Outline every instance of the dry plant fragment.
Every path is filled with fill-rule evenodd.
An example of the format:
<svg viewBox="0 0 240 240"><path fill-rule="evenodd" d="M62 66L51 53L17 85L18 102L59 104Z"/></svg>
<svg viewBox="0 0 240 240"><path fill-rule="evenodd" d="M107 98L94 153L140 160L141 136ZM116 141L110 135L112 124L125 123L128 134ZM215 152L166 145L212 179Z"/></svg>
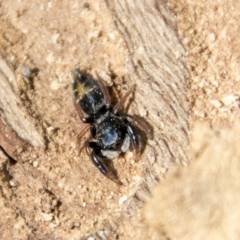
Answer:
<svg viewBox="0 0 240 240"><path fill-rule="evenodd" d="M2 67L0 70L0 106L2 113L2 117L4 116L5 119L12 128L17 132L18 136L25 140L29 142L34 146L43 146L43 139L36 129L34 125L33 119L31 119L23 105L19 99L18 93L16 89L16 82L14 74L10 68L5 65L1 64L0 67ZM9 71L11 74L11 80L9 77ZM1 62L4 62L4 59L0 59Z"/></svg>

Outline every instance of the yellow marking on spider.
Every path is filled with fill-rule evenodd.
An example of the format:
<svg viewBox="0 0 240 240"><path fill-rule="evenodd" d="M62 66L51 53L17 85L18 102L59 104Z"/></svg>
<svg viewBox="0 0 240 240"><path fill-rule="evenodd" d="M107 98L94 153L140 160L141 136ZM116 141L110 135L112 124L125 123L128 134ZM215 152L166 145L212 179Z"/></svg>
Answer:
<svg viewBox="0 0 240 240"><path fill-rule="evenodd" d="M80 100L87 94L93 90L94 90L95 87L86 87L85 84L77 83L76 89L74 90L77 96L77 99Z"/></svg>

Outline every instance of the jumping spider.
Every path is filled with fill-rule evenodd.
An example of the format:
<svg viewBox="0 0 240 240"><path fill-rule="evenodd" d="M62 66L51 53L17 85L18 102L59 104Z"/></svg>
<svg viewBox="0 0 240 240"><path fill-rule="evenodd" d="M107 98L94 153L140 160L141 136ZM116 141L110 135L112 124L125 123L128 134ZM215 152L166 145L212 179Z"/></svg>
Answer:
<svg viewBox="0 0 240 240"><path fill-rule="evenodd" d="M112 159L118 157L121 152L125 152L132 146L135 152L136 158L141 153L142 147L142 141L140 137L141 129L145 131L146 127L142 122L138 120L133 116L126 114L120 112L125 102L134 89L135 85L131 87L115 106L111 105L109 93L101 81L97 81L87 74L80 71L81 69L77 68L72 71L73 81L73 88L75 100L74 103L79 116L82 122L89 124L79 135L80 139L90 128L91 136L95 141L86 142L86 147L87 151L90 156L93 163L98 168L100 172L110 179L119 184L122 184L113 173L104 163L104 159Z"/></svg>

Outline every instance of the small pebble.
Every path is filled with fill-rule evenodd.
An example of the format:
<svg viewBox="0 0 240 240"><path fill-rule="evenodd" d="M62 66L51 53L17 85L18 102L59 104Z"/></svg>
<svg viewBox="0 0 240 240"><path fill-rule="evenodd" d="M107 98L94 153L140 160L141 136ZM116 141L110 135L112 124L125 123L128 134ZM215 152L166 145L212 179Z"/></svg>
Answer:
<svg viewBox="0 0 240 240"><path fill-rule="evenodd" d="M36 169L38 166L38 161L34 161L33 164L33 165Z"/></svg>
<svg viewBox="0 0 240 240"><path fill-rule="evenodd" d="M119 199L119 204L121 205L129 198L125 195Z"/></svg>

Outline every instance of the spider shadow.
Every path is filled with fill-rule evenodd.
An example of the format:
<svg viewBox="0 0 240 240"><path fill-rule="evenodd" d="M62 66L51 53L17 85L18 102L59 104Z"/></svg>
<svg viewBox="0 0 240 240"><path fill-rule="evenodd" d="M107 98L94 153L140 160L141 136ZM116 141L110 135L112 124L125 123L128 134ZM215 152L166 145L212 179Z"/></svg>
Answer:
<svg viewBox="0 0 240 240"><path fill-rule="evenodd" d="M154 137L153 128L149 123L149 122L144 119L144 118L137 115L132 115L136 122L135 125L137 129L140 143L140 155L142 155L147 145L147 141L150 140L152 140Z"/></svg>

